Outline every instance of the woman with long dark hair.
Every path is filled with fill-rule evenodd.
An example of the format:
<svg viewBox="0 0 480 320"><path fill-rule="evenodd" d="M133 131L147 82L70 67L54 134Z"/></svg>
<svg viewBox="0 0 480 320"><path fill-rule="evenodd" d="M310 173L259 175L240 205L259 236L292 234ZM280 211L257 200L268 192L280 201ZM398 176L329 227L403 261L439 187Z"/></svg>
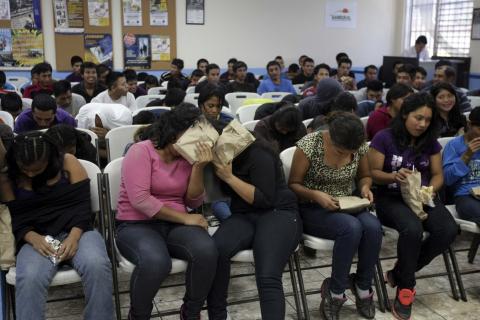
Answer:
<svg viewBox="0 0 480 320"><path fill-rule="evenodd" d="M415 294L415 272L420 270L427 265L437 256L446 250L454 240L458 229L454 220L436 194L442 188L443 178L441 154L441 145L437 142L438 132L436 125L437 113L432 97L427 93L416 93L405 98L399 113L392 122L391 127L378 132L372 140L368 154L372 177L374 182L377 186L376 207L378 216L382 224L395 229L400 233L397 245L398 260L393 269L387 272L386 279L392 287L398 287L393 307L393 314L398 319L410 319L412 306ZM428 218L422 221L417 216L403 200L399 187L414 170L420 172L422 186L433 186L434 198L434 207L423 206ZM429 232L429 237L423 241L423 231Z"/></svg>
<svg viewBox="0 0 480 320"><path fill-rule="evenodd" d="M111 266L106 250L104 241L99 233L93 229L93 218L90 202L90 182L84 168L73 155L60 153L57 147L44 133L34 132L18 135L7 153L8 177L2 177L0 185L2 201L6 202L12 217L12 227L17 245L16 270L16 311L17 319L44 319L49 284L62 263L70 264L81 276L86 298L85 319L113 319L112 285ZM46 236L61 243L59 248L53 248Z"/></svg>
<svg viewBox="0 0 480 320"><path fill-rule="evenodd" d="M431 88L430 92L433 98L439 116L438 118L439 122L440 137L451 137L463 134L466 126L466 117L461 112L459 101L457 94L454 88L450 83L445 82L441 82L436 84Z"/></svg>

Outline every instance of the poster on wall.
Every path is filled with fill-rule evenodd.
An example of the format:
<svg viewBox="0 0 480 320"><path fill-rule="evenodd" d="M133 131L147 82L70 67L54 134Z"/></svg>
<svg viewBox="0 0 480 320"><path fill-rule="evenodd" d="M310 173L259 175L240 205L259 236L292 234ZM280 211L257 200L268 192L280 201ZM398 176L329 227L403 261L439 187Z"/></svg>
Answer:
<svg viewBox="0 0 480 320"><path fill-rule="evenodd" d="M85 50L84 55L84 61L90 61L96 64L100 64L101 63L111 67L113 66L113 55L112 38L110 34L85 34L84 39L84 46Z"/></svg>
<svg viewBox="0 0 480 320"><path fill-rule="evenodd" d="M66 33L84 33L84 27L83 0L55 0L54 5L55 27L55 32Z"/></svg>
<svg viewBox="0 0 480 320"><path fill-rule="evenodd" d="M11 25L12 29L26 29L30 31L42 29L41 18L40 0L11 0L10 3Z"/></svg>
<svg viewBox="0 0 480 320"><path fill-rule="evenodd" d="M149 69L151 65L150 35L137 35L130 33L124 34L124 63L126 67Z"/></svg>
<svg viewBox="0 0 480 320"><path fill-rule="evenodd" d="M88 6L89 24L92 26L110 26L109 13L109 5L108 0L88 0Z"/></svg>
<svg viewBox="0 0 480 320"><path fill-rule="evenodd" d="M26 29L18 29L16 30L12 30L12 50L13 58L15 61L15 66L20 67L31 67L34 65L44 61L44 56L43 33L39 31L33 31Z"/></svg>
<svg viewBox="0 0 480 320"><path fill-rule="evenodd" d="M170 61L170 37L168 36L161 36L153 35L152 34L151 39L152 61Z"/></svg>
<svg viewBox="0 0 480 320"><path fill-rule="evenodd" d="M168 26L168 7L167 0L150 0L150 25L155 26Z"/></svg>
<svg viewBox="0 0 480 320"><path fill-rule="evenodd" d="M356 28L357 22L357 0L346 1L328 0L326 2L325 19L327 28Z"/></svg>
<svg viewBox="0 0 480 320"><path fill-rule="evenodd" d="M0 20L10 20L10 5L9 0L0 0Z"/></svg>
<svg viewBox="0 0 480 320"><path fill-rule="evenodd" d="M204 23L204 0L186 0L186 24L192 24L203 25Z"/></svg>
<svg viewBox="0 0 480 320"><path fill-rule="evenodd" d="M13 59L12 48L12 38L11 29L7 28L0 28L0 66L14 67L15 65L15 60Z"/></svg>
<svg viewBox="0 0 480 320"><path fill-rule="evenodd" d="M141 0L123 0L123 25L126 26L142 26L142 7Z"/></svg>
<svg viewBox="0 0 480 320"><path fill-rule="evenodd" d="M475 8L473 11L472 23L471 38L473 40L480 40L480 8Z"/></svg>

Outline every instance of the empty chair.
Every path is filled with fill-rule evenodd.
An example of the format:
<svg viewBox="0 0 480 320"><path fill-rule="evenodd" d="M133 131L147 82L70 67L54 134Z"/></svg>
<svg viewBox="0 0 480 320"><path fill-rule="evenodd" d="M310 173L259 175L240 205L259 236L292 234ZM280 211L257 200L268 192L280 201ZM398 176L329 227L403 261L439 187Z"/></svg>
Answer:
<svg viewBox="0 0 480 320"><path fill-rule="evenodd" d="M229 93L225 95L225 99L228 103L231 111L233 112L231 113L235 113L237 109L241 107L246 99L257 98L261 98L259 97L261 96L256 93L248 92L232 92L234 93Z"/></svg>
<svg viewBox="0 0 480 320"><path fill-rule="evenodd" d="M13 116L9 113L5 111L0 111L0 119L7 125L12 128L12 131L14 128L14 120Z"/></svg>
<svg viewBox="0 0 480 320"><path fill-rule="evenodd" d="M164 88L164 86L158 87L154 87L150 88L147 92L148 95L154 95L165 94L167 90L166 84Z"/></svg>
<svg viewBox="0 0 480 320"><path fill-rule="evenodd" d="M122 157L122 156L128 143L134 142L134 133L144 125L128 125L126 126L119 127L109 130L105 137L106 143L107 157L108 163L115 159Z"/></svg>
<svg viewBox="0 0 480 320"><path fill-rule="evenodd" d="M271 99L275 101L281 101L283 98L284 97L291 94L290 92L266 92L261 95L262 98L266 98Z"/></svg>
<svg viewBox="0 0 480 320"><path fill-rule="evenodd" d="M236 112L236 116L239 120L242 123L254 120L255 113L257 109L262 105L259 104L252 104L254 105L249 105L240 107Z"/></svg>
<svg viewBox="0 0 480 320"><path fill-rule="evenodd" d="M147 94L149 95L140 96L136 99L137 107L137 109L141 109L146 107L145 106L149 103L154 100L160 99L164 99L165 97L165 95L161 94Z"/></svg>
<svg viewBox="0 0 480 320"><path fill-rule="evenodd" d="M190 93L192 94L187 94L184 99L184 102L191 103L197 106L198 108L198 101L199 93Z"/></svg>

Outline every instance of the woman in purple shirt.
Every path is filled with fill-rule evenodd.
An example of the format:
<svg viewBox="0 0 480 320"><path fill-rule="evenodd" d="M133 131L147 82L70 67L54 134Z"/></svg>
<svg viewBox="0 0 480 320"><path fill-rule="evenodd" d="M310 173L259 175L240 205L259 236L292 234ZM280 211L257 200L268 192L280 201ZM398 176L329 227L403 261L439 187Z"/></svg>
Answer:
<svg viewBox="0 0 480 320"><path fill-rule="evenodd" d="M378 217L384 225L395 229L400 233L397 245L398 259L393 269L387 272L386 279L392 287L397 286L396 297L393 307L393 313L396 319L410 319L412 305L415 294L415 273L427 265L437 256L446 250L455 239L458 229L454 220L436 194L434 198L435 207L423 206L428 216L425 220L421 221L411 209L404 202L399 187L411 173L414 168L421 173L422 186L432 186L435 194L440 190L443 184L443 177L441 155L441 147L437 140L437 114L432 97L427 93L416 93L405 98L399 114L393 119L391 127L378 132L372 140L368 154L372 177L374 182L377 186L376 207ZM428 238L423 241L423 231L429 232Z"/></svg>
<svg viewBox="0 0 480 320"><path fill-rule="evenodd" d="M131 278L129 319L150 319L152 308L152 301L164 280L171 270L171 257L189 261L186 276L186 291L180 315L181 319L199 319L201 309L205 301L215 274L217 259L217 250L214 242L207 232L207 222L201 214L187 213L187 207L195 208L201 205L204 197L203 170L205 166L212 158L212 150L202 143L198 145L198 162L191 165L177 153L173 145L182 134L197 121L200 115L200 110L192 105L184 105L162 114L149 132L149 139L132 145L123 159L121 185L118 203L116 241L121 254L136 266Z"/></svg>

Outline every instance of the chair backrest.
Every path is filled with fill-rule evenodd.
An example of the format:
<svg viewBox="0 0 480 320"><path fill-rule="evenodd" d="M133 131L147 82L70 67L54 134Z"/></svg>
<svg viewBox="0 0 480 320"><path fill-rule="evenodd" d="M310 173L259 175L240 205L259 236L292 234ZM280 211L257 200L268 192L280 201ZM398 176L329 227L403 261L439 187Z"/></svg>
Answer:
<svg viewBox="0 0 480 320"><path fill-rule="evenodd" d="M294 152L295 154L296 147L291 147L286 149L280 153L280 158L282 162L283 168L284 173L287 184L288 182L293 158Z"/></svg>
<svg viewBox="0 0 480 320"><path fill-rule="evenodd" d="M150 88L147 92L148 95L152 95L165 94L167 90L166 84L165 86L155 87Z"/></svg>
<svg viewBox="0 0 480 320"><path fill-rule="evenodd" d="M90 136L91 140L91 144L96 147L96 140L98 140L98 138L97 134L92 131L88 129L80 128L75 128L79 131L85 132L86 133Z"/></svg>
<svg viewBox="0 0 480 320"><path fill-rule="evenodd" d="M115 159L122 157L126 146L130 143L134 141L134 133L140 128L144 125L128 125L126 126L118 127L108 131L105 137L106 141L107 149L107 153L108 163Z"/></svg>
<svg viewBox="0 0 480 320"><path fill-rule="evenodd" d="M135 116L140 112L143 111L163 110L170 111L171 109L170 107L162 106L155 106L153 107L145 107L141 109L136 109L138 110L134 111L132 115Z"/></svg>
<svg viewBox="0 0 480 320"><path fill-rule="evenodd" d="M99 191L98 180L98 176L101 172L100 168L95 164L91 162L85 160L79 159L80 162L85 169L90 180L90 185L91 203L92 211L96 212L100 211L100 206L101 196Z"/></svg>
<svg viewBox="0 0 480 320"><path fill-rule="evenodd" d="M308 118L310 119L303 120L303 123L306 128L307 128L310 123L315 119L313 118Z"/></svg>
<svg viewBox="0 0 480 320"><path fill-rule="evenodd" d="M468 96L468 98L470 101L470 102L472 109L480 106L480 97L476 96Z"/></svg>
<svg viewBox="0 0 480 320"><path fill-rule="evenodd" d="M366 128L368 120L369 117L367 116L363 117L360 118L360 119L362 122L365 128Z"/></svg>
<svg viewBox="0 0 480 320"><path fill-rule="evenodd" d="M195 93L195 86L191 86L186 89L186 94Z"/></svg>
<svg viewBox="0 0 480 320"><path fill-rule="evenodd" d="M13 131L14 127L14 120L13 116L9 113L5 111L0 111L0 119L2 119L5 124L9 126Z"/></svg>
<svg viewBox="0 0 480 320"><path fill-rule="evenodd" d="M441 137L443 138L438 138L438 142L439 142L442 148L442 152L448 142L453 139L455 138L453 137Z"/></svg>
<svg viewBox="0 0 480 320"><path fill-rule="evenodd" d="M229 93L225 95L225 100L228 102L231 112L235 114L238 109L242 106L244 101L247 99L261 98L259 97L261 96L256 93L248 92L232 92L234 93Z"/></svg>
<svg viewBox="0 0 480 320"><path fill-rule="evenodd" d="M138 110L139 109L145 108L147 104L154 100L159 99L164 99L165 97L165 95L159 94L149 94L147 95L139 96L136 100Z"/></svg>
<svg viewBox="0 0 480 320"><path fill-rule="evenodd" d="M293 87L294 87L297 94L297 95L301 95L302 93L301 87L302 89L305 84L294 84Z"/></svg>
<svg viewBox="0 0 480 320"><path fill-rule="evenodd" d="M236 110L236 116L239 120L241 124L242 123L255 120L254 119L255 113L257 109L262 105L260 104L253 104L251 105L243 106Z"/></svg>
<svg viewBox="0 0 480 320"><path fill-rule="evenodd" d="M107 165L104 169L103 173L108 176L108 181L107 190L109 193L109 205L112 210L116 210L117 206L119 193L120 189L121 179L121 172L123 157L114 160Z"/></svg>
<svg viewBox="0 0 480 320"><path fill-rule="evenodd" d="M290 92L266 92L261 95L262 98L266 98L274 100L276 102L278 102L282 100L283 98L284 97L291 94Z"/></svg>
<svg viewBox="0 0 480 320"><path fill-rule="evenodd" d="M243 128L244 127L251 132L253 132L255 128L256 124L261 120L251 120L253 121L249 121L242 123Z"/></svg>
<svg viewBox="0 0 480 320"><path fill-rule="evenodd" d="M31 108L32 102L33 100L29 98L22 98L22 109L26 109Z"/></svg>
<svg viewBox="0 0 480 320"><path fill-rule="evenodd" d="M192 103L198 107L198 101L199 93L192 93L190 94L186 94L185 99L184 97L184 102Z"/></svg>
<svg viewBox="0 0 480 320"><path fill-rule="evenodd" d="M22 85L30 81L30 79L26 77L7 77L7 82L15 86L19 89Z"/></svg>

